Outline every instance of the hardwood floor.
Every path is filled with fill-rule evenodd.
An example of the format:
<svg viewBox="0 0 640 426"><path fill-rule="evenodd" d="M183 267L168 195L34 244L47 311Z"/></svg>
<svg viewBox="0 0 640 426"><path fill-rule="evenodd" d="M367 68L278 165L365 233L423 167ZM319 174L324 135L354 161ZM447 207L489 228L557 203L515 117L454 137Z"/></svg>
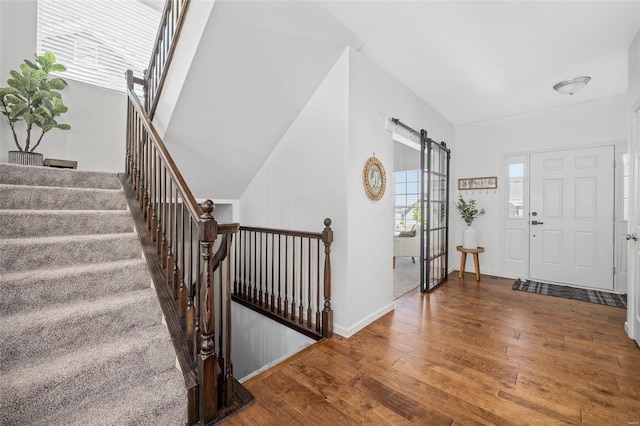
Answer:
<svg viewBox="0 0 640 426"><path fill-rule="evenodd" d="M348 339L337 336L312 346L281 364L244 383L256 398L256 402L224 423L230 425L277 425L414 424L437 425L465 424L545 424L638 425L640 421L640 348L624 333L625 309L510 290L514 280L483 276L478 283L470 272L460 281L456 272L449 275L449 281L428 295L414 291L396 300L395 310Z"/></svg>

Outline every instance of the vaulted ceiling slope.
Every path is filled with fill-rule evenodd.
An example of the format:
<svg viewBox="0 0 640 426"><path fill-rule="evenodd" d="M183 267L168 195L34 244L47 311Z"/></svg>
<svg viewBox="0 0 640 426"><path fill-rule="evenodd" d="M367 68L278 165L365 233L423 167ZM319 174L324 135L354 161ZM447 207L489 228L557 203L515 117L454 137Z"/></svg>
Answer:
<svg viewBox="0 0 640 426"><path fill-rule="evenodd" d="M454 124L458 125L529 112L572 103L626 93L628 48L640 26L640 1L329 1L321 0L322 5L364 42L362 51L401 81ZM559 96L551 87L560 80L589 74L593 78L587 87L571 96Z"/></svg>
<svg viewBox="0 0 640 426"><path fill-rule="evenodd" d="M216 1L165 135L165 139L174 158L197 197L212 197L218 199L238 199L242 193L348 45L359 46L359 40L317 2Z"/></svg>
<svg viewBox="0 0 640 426"><path fill-rule="evenodd" d="M627 93L627 50L640 25L640 1L328 1L216 0L165 136L172 153L197 197L238 199L348 45L363 52L403 83L456 126ZM582 75L593 77L587 87L571 96L558 95L551 87L558 81Z"/></svg>

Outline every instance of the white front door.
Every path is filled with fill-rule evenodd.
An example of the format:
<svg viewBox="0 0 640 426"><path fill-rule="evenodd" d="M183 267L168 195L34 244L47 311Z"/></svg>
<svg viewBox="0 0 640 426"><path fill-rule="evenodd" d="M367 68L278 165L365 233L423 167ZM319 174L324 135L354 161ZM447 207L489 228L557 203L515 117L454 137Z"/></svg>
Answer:
<svg viewBox="0 0 640 426"><path fill-rule="evenodd" d="M633 116L633 126L631 134L632 138L630 142L630 172L629 227L628 231L629 253L629 277L628 300L628 316L627 323L629 336L634 339L640 346L640 106Z"/></svg>
<svg viewBox="0 0 640 426"><path fill-rule="evenodd" d="M614 214L614 146L607 146L532 154L530 165L530 213L529 217L530 247L530 268L529 275L532 280L565 284L581 287L613 290Z"/></svg>

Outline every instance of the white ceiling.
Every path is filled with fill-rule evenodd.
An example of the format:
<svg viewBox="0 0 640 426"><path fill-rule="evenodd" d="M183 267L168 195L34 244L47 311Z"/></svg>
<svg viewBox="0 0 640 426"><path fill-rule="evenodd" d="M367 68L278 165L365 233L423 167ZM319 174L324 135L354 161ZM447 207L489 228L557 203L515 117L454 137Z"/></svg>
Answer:
<svg viewBox="0 0 640 426"><path fill-rule="evenodd" d="M361 50L411 89L455 125L469 123L603 97L627 93L627 49L640 25L640 2L441 2L262 0L255 1L217 0L196 52L165 136L168 147L176 146L174 158L197 197L238 199L344 51L346 46ZM592 77L591 83L571 97L558 95L551 88L559 80L586 74ZM207 158L208 167L193 167L193 158Z"/></svg>
<svg viewBox="0 0 640 426"><path fill-rule="evenodd" d="M459 125L626 93L627 87L627 50L640 25L640 1L410 1L323 1L322 5L364 42L361 50L406 85L455 125ZM593 78L583 90L571 96L558 94L551 88L557 81L587 74Z"/></svg>

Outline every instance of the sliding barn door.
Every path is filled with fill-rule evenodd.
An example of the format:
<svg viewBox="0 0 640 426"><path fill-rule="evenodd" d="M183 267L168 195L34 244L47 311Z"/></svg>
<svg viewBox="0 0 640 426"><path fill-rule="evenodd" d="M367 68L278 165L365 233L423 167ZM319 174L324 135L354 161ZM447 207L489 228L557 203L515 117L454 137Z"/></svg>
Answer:
<svg viewBox="0 0 640 426"><path fill-rule="evenodd" d="M421 205L421 283L421 291L427 292L436 286L446 281L448 266L448 230L449 174L450 152L445 143L437 143L426 136L428 132L421 130L421 192L422 196Z"/></svg>

